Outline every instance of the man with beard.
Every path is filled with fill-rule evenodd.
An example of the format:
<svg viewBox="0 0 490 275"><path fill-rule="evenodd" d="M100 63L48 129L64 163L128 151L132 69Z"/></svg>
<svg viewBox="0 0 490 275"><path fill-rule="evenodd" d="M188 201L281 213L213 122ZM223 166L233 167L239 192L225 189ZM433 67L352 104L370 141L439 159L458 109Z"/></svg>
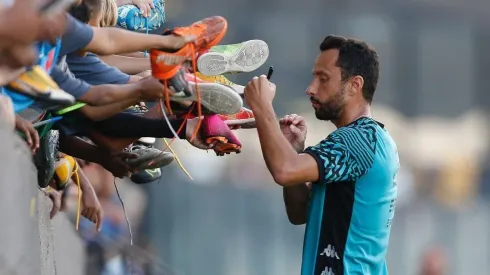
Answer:
<svg viewBox="0 0 490 275"><path fill-rule="evenodd" d="M313 69L313 79L306 92L310 99L318 119L332 122L338 128L318 144L305 149L306 125L304 119L297 115L288 115L281 119L278 126L272 104L275 93L275 85L269 82L265 76L255 77L245 89L245 98L254 113L264 160L276 183L282 186L287 214L292 224L306 224L301 275L378 274L387 274L386 255L397 192L395 177L399 168L399 163L396 145L382 124L371 118L370 107L379 77L379 63L377 53L364 42L337 36L327 36L320 46L320 51Z"/></svg>

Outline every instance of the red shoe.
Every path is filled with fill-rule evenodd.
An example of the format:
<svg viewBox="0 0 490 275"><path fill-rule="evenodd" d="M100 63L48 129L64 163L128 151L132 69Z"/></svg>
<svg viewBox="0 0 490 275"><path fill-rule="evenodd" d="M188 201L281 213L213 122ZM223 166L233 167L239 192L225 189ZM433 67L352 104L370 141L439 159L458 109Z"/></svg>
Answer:
<svg viewBox="0 0 490 275"><path fill-rule="evenodd" d="M240 111L238 113L230 115L218 115L228 126L232 126L236 127L239 126L240 128L247 129L256 128L255 119L253 112L249 109L244 107L242 107Z"/></svg>
<svg viewBox="0 0 490 275"><path fill-rule="evenodd" d="M168 80L176 74L184 61L191 59L193 55L196 59L199 52L204 52L216 45L220 42L226 33L227 29L227 22L225 18L218 16L213 16L194 23L188 27L180 27L169 31L168 33L181 36L190 35L196 36L196 41L193 42L186 45L178 51L173 53L166 52L158 49L151 49L150 54L151 65L152 71L152 75L159 80Z"/></svg>
<svg viewBox="0 0 490 275"><path fill-rule="evenodd" d="M207 144L217 143L214 150L218 156L220 156L234 152L239 154L242 146L240 142L232 132L228 126L216 115L210 115L203 118L201 129L201 133L203 138Z"/></svg>

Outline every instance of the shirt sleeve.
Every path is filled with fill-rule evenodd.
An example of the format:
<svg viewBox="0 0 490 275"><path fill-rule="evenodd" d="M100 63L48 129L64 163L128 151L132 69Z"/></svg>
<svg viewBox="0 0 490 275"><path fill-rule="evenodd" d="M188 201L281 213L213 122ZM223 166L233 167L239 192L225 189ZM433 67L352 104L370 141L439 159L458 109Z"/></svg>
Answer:
<svg viewBox="0 0 490 275"><path fill-rule="evenodd" d="M85 56L81 56L74 53L67 55L66 61L70 70L76 78L83 80L92 85L111 84L128 84L130 76L122 72L118 69L114 67L108 65L99 59L96 55L89 53Z"/></svg>
<svg viewBox="0 0 490 275"><path fill-rule="evenodd" d="M71 15L67 13L67 28L64 34L61 38L62 41L60 50L59 55L61 57L73 52L83 49L90 43L93 37L93 30L89 25L82 22L78 20Z"/></svg>
<svg viewBox="0 0 490 275"><path fill-rule="evenodd" d="M58 85L61 89L78 99L84 96L90 89L91 85L82 80L76 78L72 75L70 71L61 69L59 64L52 68L53 69L51 73L52 78Z"/></svg>
<svg viewBox="0 0 490 275"><path fill-rule="evenodd" d="M350 181L355 181L366 174L371 167L374 161L374 147L375 140L369 141L365 138L359 129L346 129L338 130L330 135L324 140L317 145L306 148L304 152L312 156L317 161L320 177L319 183L326 183Z"/></svg>

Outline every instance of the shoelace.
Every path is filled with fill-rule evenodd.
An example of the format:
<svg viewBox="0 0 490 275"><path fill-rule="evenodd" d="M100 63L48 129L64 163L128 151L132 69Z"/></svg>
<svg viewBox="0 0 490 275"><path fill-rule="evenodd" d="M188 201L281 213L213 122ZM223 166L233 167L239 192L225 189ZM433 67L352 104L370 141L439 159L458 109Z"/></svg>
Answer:
<svg viewBox="0 0 490 275"><path fill-rule="evenodd" d="M163 21L164 23L165 17L165 13L162 7L157 4L156 6L155 4L155 11L160 13L161 16L164 17ZM148 17L145 17L145 24L146 34L149 34L149 22ZM144 57L147 57L149 51L145 50L144 55ZM164 6L164 1L162 0L163 4ZM151 12L150 15L151 16L152 16ZM160 25L161 24L157 25L160 26Z"/></svg>
<svg viewBox="0 0 490 275"><path fill-rule="evenodd" d="M167 147L174 156L174 157L182 171L192 180L193 180L192 176L190 174L186 169L181 162L179 158L175 152L170 146L166 139L163 139Z"/></svg>
<svg viewBox="0 0 490 275"><path fill-rule="evenodd" d="M77 186L78 190L78 201L77 206L76 225L76 229L78 232L79 228L80 218L81 213L80 209L81 203L81 189L79 177L78 172L78 167L79 167L77 162L75 159L74 169L71 176L75 175L75 182Z"/></svg>
<svg viewBox="0 0 490 275"><path fill-rule="evenodd" d="M194 140L199 132L202 121L202 114L201 97L198 85L197 78L197 60L196 51L194 43L191 43L190 46L192 55L191 57L193 70L194 72L194 76L195 90L197 99L198 123L196 128L190 139L190 142ZM185 117L183 124L179 127L179 131L175 131L170 123L170 122L163 107L163 105L160 101L160 106L162 114L163 114L168 125L174 135L174 138L179 139L178 135L183 128L182 126L184 125L186 121L189 117L193 110L195 106L191 107L189 113ZM165 104L170 115L174 115L172 109L170 105L170 99L168 85L168 80L164 80L164 94Z"/></svg>
<svg viewBox="0 0 490 275"><path fill-rule="evenodd" d="M165 138L163 139L166 145L166 146L159 155L148 164L151 165L156 161L156 159L160 156L168 149L170 150L182 171L192 180L193 180L192 176L190 174L183 165L175 151L170 147L170 144L176 139L175 137L178 137L178 132L179 134L182 130L185 123L182 123L177 131L177 134L171 125L169 120L164 110L163 104L161 100L160 102L160 106L162 110L162 113L170 129L174 135L174 138L173 137L171 141L169 144ZM188 113L187 113L185 117L187 118L190 114L192 112L193 108L192 107Z"/></svg>
<svg viewBox="0 0 490 275"><path fill-rule="evenodd" d="M183 166L174 150L169 146L175 139L179 139L178 135L182 130L186 122L193 110L195 106L192 106L189 111L184 118L184 120L177 131L173 128L167 115L162 100L160 100L160 106L162 114L169 128L174 136L169 144L164 138L166 144L166 148L157 156L151 161L149 165L153 164L159 156L161 156L167 148L171 151L177 161L179 166L188 177L192 180L192 178L188 172ZM197 99L198 123L196 128L190 139L191 142L195 139L198 134L202 123L202 114L201 97L197 81L197 67L195 43L191 43L190 45L192 56L191 58L194 75L195 90ZM168 80L164 79L164 96L165 104L170 115L173 115L172 109L170 105L170 99L168 87ZM146 34L150 33L149 32L149 25L148 18L146 18ZM197 25L198 28L204 28L203 26ZM145 50L145 58L148 52Z"/></svg>
<svg viewBox="0 0 490 275"><path fill-rule="evenodd" d="M116 177L114 177L114 182L113 180L114 185L117 195L122 207L125 218L129 232L130 236L130 244L132 247L133 243L133 235L131 225L129 219L127 215L127 211L126 211L124 203L120 194L117 187L116 181Z"/></svg>
<svg viewBox="0 0 490 275"><path fill-rule="evenodd" d="M145 19L146 31L147 36L149 33L149 22L147 16ZM148 54L148 50L145 50L144 55L144 57L147 57Z"/></svg>
<svg viewBox="0 0 490 275"><path fill-rule="evenodd" d="M190 139L191 142L196 138L199 132L202 122L202 113L201 98L197 78L197 66L195 46L194 44L190 44L192 55L192 64L194 75L195 90L197 99L197 104L194 104L189 110L187 114L185 115L184 120L177 131L173 128L167 115L162 100L160 100L160 105L161 111L168 126L174 136L169 144L165 139L166 146L162 152L151 161L149 165L153 164L160 155L168 148L172 153L177 161L179 166L188 177L193 180L192 176L189 173L185 168L180 161L178 156L175 152L170 146L170 145L175 139L179 139L179 134L182 130L187 120L194 109L197 105L198 117L198 123L195 130ZM170 100L168 86L168 81L164 79L164 92L165 104L170 115L174 114L173 113L170 104Z"/></svg>

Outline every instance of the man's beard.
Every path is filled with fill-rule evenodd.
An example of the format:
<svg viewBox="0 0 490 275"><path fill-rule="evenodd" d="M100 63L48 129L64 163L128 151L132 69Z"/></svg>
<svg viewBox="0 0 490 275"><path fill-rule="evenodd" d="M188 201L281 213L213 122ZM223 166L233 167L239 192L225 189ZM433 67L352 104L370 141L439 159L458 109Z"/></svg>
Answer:
<svg viewBox="0 0 490 275"><path fill-rule="evenodd" d="M310 98L311 101L317 104L321 105L319 109L315 109L315 114L318 120L332 121L339 120L343 107L344 109L345 103L344 97L345 91L343 87L341 89L332 99L325 103L322 103L313 98Z"/></svg>

